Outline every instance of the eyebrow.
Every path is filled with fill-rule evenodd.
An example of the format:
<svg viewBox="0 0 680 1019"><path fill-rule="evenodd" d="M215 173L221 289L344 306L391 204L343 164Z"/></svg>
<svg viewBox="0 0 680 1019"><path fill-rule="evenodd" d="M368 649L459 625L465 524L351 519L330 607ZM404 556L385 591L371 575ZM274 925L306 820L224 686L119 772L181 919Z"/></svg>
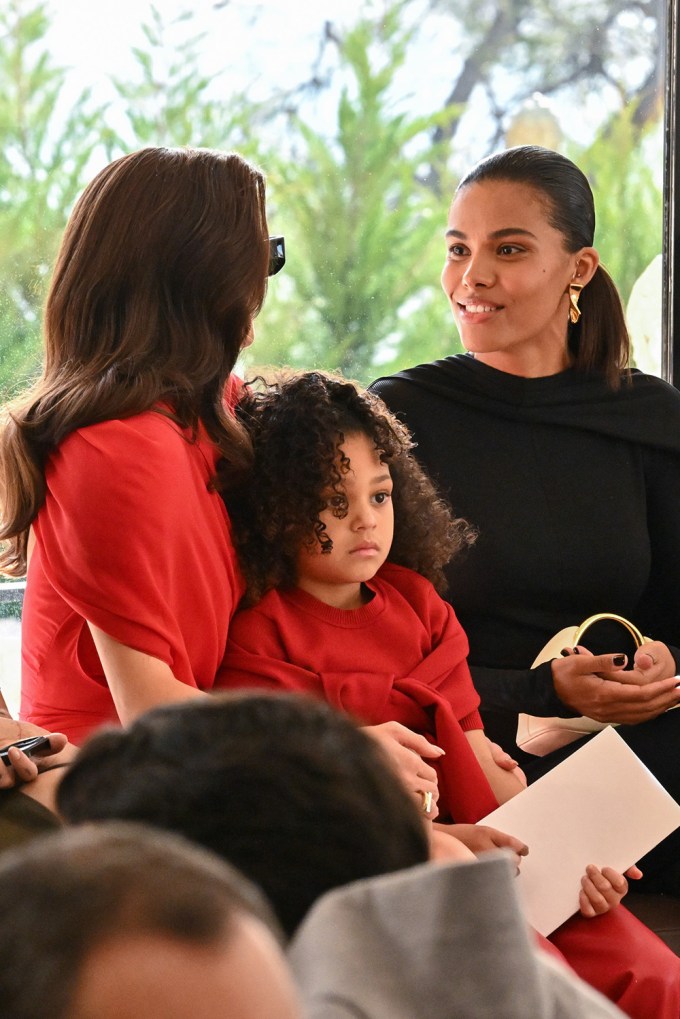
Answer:
<svg viewBox="0 0 680 1019"><path fill-rule="evenodd" d="M509 227L494 231L488 236L492 239L500 239L507 236L511 236L522 235L531 237L535 239L535 235L530 231L517 227ZM467 239L466 235L462 232L454 229L448 229L445 235L447 237L456 237L460 239Z"/></svg>
<svg viewBox="0 0 680 1019"><path fill-rule="evenodd" d="M381 484L382 483L393 480L392 476L388 471L386 473L379 475L373 477L370 482L371 485ZM327 491L335 491L335 489L330 489ZM345 482L343 479L343 485Z"/></svg>

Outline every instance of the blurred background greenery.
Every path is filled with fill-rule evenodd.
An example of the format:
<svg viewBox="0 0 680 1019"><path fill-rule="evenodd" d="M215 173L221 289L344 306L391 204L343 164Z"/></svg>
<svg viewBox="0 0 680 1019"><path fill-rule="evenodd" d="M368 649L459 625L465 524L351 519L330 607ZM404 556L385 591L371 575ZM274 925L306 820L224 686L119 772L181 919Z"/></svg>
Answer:
<svg viewBox="0 0 680 1019"><path fill-rule="evenodd" d="M134 72L110 79L116 95L116 116L86 88L63 108L69 70L59 65L49 48L50 7L34 0L5 0L0 9L0 403L5 401L39 370L41 309L56 247L73 202L87 180L111 158L146 144L213 146L239 150L262 165L268 174L270 228L286 236L288 259L285 271L271 281L266 305L256 325L256 341L240 369L247 375L269 364L333 368L362 381L461 349L439 285L447 204L459 176L471 161L470 124L485 122L473 159L511 143L536 142L561 150L580 164L594 187L598 215L597 247L627 301L636 280L662 248L663 5L657 2L536 0L408 0L362 3L353 24L323 22L314 66L299 68L299 87L253 97L245 82L236 90L204 70L202 28L191 11L170 17L177 41L167 52L168 17L162 3L143 12L143 44L134 48ZM435 81L441 99L422 114L410 100L419 83L404 79L403 69L417 51L430 89ZM434 24L450 41L451 63L428 66L426 29ZM596 129L584 127L582 115L603 97ZM306 99L324 94L324 117L312 116Z"/></svg>

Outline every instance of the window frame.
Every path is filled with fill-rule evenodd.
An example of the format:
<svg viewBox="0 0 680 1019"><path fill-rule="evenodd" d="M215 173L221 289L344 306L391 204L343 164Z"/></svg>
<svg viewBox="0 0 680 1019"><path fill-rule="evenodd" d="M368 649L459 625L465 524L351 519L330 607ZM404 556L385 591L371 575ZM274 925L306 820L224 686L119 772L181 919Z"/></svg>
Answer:
<svg viewBox="0 0 680 1019"><path fill-rule="evenodd" d="M663 283L662 308L662 376L676 388L680 388L680 288L674 284L680 279L680 244L677 239L680 228L680 203L677 198L680 185L680 107L678 91L678 61L680 54L679 0L667 0L666 13L666 41L664 125L663 225L662 271Z"/></svg>

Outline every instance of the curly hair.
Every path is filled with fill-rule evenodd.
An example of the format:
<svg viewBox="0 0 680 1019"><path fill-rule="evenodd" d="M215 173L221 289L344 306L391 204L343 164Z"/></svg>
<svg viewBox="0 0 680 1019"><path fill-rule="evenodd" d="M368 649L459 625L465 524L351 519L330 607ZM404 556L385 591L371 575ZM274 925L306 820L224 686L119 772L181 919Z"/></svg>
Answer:
<svg viewBox="0 0 680 1019"><path fill-rule="evenodd" d="M235 412L250 434L253 447L253 464L246 480L224 488L223 495L234 526L235 543L247 585L245 604L255 604L270 588L295 586L297 578L297 557L303 545L318 542L323 553L331 552L332 542L319 515L326 507L329 489L343 495L343 479L350 466L342 446L348 436L365 435L373 444L382 462L388 465L394 484L394 537L388 561L413 569L429 579L441 593L446 586L443 568L460 548L474 540L475 533L465 521L456 519L412 454L414 444L408 431L377 396L338 376L317 371L281 375L268 382L260 376L246 386ZM340 508L333 512L342 517L347 511Z"/></svg>

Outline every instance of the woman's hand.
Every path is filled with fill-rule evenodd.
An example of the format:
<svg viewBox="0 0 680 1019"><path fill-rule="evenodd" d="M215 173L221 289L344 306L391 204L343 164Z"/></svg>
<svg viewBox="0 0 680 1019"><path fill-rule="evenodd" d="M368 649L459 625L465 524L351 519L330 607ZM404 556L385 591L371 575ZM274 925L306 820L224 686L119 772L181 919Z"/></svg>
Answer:
<svg viewBox="0 0 680 1019"><path fill-rule="evenodd" d="M6 709L0 712L0 748L5 747L9 744L28 737L45 735L49 736L51 753L30 758L15 746L8 750L11 766L7 767L0 760L0 790L13 788L19 782L23 783L21 793L41 803L46 809L56 813L56 790L65 772L61 768L70 764L78 752L78 748L69 743L65 734L51 732L31 723L16 720L11 717ZM57 765L60 770L51 771Z"/></svg>
<svg viewBox="0 0 680 1019"><path fill-rule="evenodd" d="M648 650L636 654L635 669L625 670L627 659L624 654L592 655L584 646L576 649L565 649L564 656L551 662L554 687L559 699L572 710L601 722L636 724L654 718L680 703L680 690L676 676L662 678L662 673L668 664L665 658L655 664L651 662Z"/></svg>
<svg viewBox="0 0 680 1019"><path fill-rule="evenodd" d="M526 788L526 779L522 771L517 767L515 761L513 767L507 768L508 760L512 761L500 748L490 742L481 729L465 730L465 736L487 780L498 803L502 804ZM505 766L499 765L495 758L496 753L500 752L506 759Z"/></svg>
<svg viewBox="0 0 680 1019"><path fill-rule="evenodd" d="M433 820L438 816L437 803L439 796L436 771L422 759L425 758L438 758L444 755L444 750L429 743L427 739L397 722L393 721L371 726L364 726L363 730L378 742L387 756L388 761L406 788L412 795L427 818ZM430 810L424 809L429 805Z"/></svg>
<svg viewBox="0 0 680 1019"><path fill-rule="evenodd" d="M527 783L527 779L525 774L516 761L501 746L490 740L486 737L490 752L495 765L506 771L511 772L522 784L526 789Z"/></svg>
<svg viewBox="0 0 680 1019"><path fill-rule="evenodd" d="M625 876L609 867L599 868L590 864L586 869L586 873L581 880L581 889L579 895L579 905L581 914L585 917L591 918L597 915L601 915L618 906L628 890L628 883ZM627 876L636 880L642 877L642 873L636 865L626 871Z"/></svg>
<svg viewBox="0 0 680 1019"><path fill-rule="evenodd" d="M77 754L77 748L69 743L65 735L51 732L41 727L28 722L15 719L11 716L4 699L0 693L0 749L18 741L31 737L45 735L50 737L51 752L31 759L16 747L9 750L11 767L7 767L0 760L0 789L12 788L18 779L22 782L32 782L43 768L48 768L56 764L66 764L71 762Z"/></svg>
<svg viewBox="0 0 680 1019"><path fill-rule="evenodd" d="M508 849L513 852L518 870L522 859L521 858L528 855L530 849L520 839L490 827L482 825L468 824L453 824L447 825L435 824L434 828L452 835L461 842L477 856L486 852L498 849Z"/></svg>
<svg viewBox="0 0 680 1019"><path fill-rule="evenodd" d="M618 677L621 681L643 686L668 677L674 677L677 681L675 660L668 647L664 643L657 641L651 641L641 645L635 652L633 668L626 670Z"/></svg>
<svg viewBox="0 0 680 1019"><path fill-rule="evenodd" d="M17 747L11 747L8 751L10 766L5 765L0 759L0 789L12 788L19 781L24 783L31 782L37 778L42 768L48 768L57 763L70 763L77 750L69 744L65 735L57 733L50 733L37 726L9 719L15 727L20 727L7 738L6 718L0 721L0 749L17 740L36 735L49 735L51 750L49 754L34 758L30 758Z"/></svg>

